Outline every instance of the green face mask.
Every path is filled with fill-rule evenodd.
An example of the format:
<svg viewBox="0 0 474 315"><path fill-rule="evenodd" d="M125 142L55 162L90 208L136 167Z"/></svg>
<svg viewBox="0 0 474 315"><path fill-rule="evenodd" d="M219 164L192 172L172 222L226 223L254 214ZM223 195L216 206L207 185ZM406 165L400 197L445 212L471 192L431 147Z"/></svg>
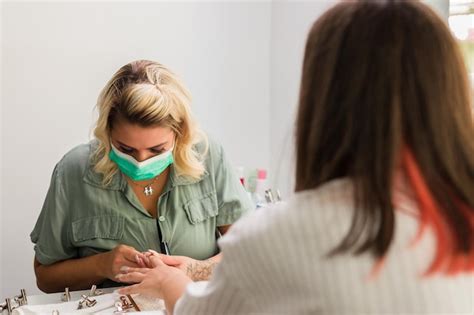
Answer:
<svg viewBox="0 0 474 315"><path fill-rule="evenodd" d="M153 157L141 162L139 162L131 156L120 151L112 144L111 145L112 149L109 154L109 158L116 163L120 170L127 176L136 181L151 179L161 174L167 167L173 163L172 148L168 151Z"/></svg>

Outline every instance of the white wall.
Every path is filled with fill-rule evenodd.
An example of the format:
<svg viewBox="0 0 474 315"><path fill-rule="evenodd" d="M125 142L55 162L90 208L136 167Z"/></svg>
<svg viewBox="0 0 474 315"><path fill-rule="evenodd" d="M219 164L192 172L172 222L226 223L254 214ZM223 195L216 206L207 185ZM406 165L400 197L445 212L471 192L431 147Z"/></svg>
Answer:
<svg viewBox="0 0 474 315"><path fill-rule="evenodd" d="M270 110L271 124L270 134L271 138L271 163L272 187L280 189L284 199L292 194L294 186L294 163L295 159L294 148L294 126L300 83L301 70L306 39L310 28L316 19L328 8L335 3L335 0L321 0L319 1L274 1L272 7L272 25L271 58Z"/></svg>
<svg viewBox="0 0 474 315"><path fill-rule="evenodd" d="M4 283L3 274L3 254L4 250L3 245L3 211L3 207L0 203L0 266L0 300L1 302L4 296L3 293L3 288L2 283ZM2 96L3 88L2 80L3 78L3 65L2 60L3 50L3 36L0 36L0 47L2 47L0 50L0 113L0 117L4 116L3 115L3 105L3 94ZM3 145L2 138L3 122L2 124L3 119L0 119L0 178L3 178L3 159L2 161L3 153ZM4 200L3 199L3 184L0 180L0 201ZM2 17L3 7L0 3L0 17ZM0 34L3 34L2 29L2 23L0 23Z"/></svg>
<svg viewBox="0 0 474 315"><path fill-rule="evenodd" d="M0 263L0 299L19 293L21 287L31 294L37 292L32 265L34 255L29 236L41 208L55 163L73 146L88 141L94 116L93 107L100 89L118 68L131 60L146 58L160 61L180 75L187 84L194 97L193 109L203 128L224 145L228 156L235 165L268 167L270 151L269 137L270 125L269 109L270 9L271 2L228 2L184 3L162 2L130 3L118 2L100 3L84 2L16 3L4 3L1 17L2 33L2 138L2 185Z"/></svg>
<svg viewBox="0 0 474 315"><path fill-rule="evenodd" d="M448 21L449 13L449 0L422 0L422 2L432 7L446 22Z"/></svg>

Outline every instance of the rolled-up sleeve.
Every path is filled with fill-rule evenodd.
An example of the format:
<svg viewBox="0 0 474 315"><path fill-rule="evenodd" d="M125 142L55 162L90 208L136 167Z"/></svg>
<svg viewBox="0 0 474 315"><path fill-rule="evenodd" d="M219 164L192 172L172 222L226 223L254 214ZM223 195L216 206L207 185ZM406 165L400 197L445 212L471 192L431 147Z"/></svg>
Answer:
<svg viewBox="0 0 474 315"><path fill-rule="evenodd" d="M233 223L241 217L245 213L253 209L254 207L246 191L237 177L234 169L227 159L223 150L219 145L218 152L218 157L215 169L215 181L217 189L218 208L217 226L225 226Z"/></svg>
<svg viewBox="0 0 474 315"><path fill-rule="evenodd" d="M67 210L67 198L62 181L62 168L60 161L56 166L53 172L49 189L38 219L34 228L30 235L31 240L34 244L35 256L40 263L46 265L59 261L71 258L77 256L76 250L72 245L70 241L69 228Z"/></svg>

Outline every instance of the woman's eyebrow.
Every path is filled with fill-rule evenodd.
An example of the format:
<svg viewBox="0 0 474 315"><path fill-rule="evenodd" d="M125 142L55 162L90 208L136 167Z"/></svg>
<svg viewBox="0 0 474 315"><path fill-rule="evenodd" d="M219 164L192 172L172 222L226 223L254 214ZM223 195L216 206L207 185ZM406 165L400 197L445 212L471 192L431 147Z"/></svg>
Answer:
<svg viewBox="0 0 474 315"><path fill-rule="evenodd" d="M122 146L128 149L131 149L136 150L136 148L130 146L125 144L126 143L122 143L122 142L117 140L118 143ZM160 144L158 144L149 148L147 148L147 150L154 149L155 149L162 146L166 144L168 142L164 142Z"/></svg>

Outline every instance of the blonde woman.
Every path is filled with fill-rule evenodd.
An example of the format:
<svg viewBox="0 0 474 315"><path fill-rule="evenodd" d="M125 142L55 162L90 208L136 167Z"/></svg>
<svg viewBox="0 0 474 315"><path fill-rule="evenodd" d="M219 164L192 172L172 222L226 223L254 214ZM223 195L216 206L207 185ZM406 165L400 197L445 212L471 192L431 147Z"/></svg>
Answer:
<svg viewBox="0 0 474 315"><path fill-rule="evenodd" d="M163 260L187 273L194 280L207 279L220 258L216 241L218 233L225 234L230 225L253 206L227 161L221 147L209 140L198 128L190 112L190 94L173 73L157 62L141 60L129 63L118 70L99 96L98 103L99 117L94 131L95 139L88 144L78 146L67 153L55 167L45 202L31 237L35 247L34 267L38 286L44 292L56 292L68 287L72 289L83 289L95 284L114 286L126 268L143 266L143 252L151 249L170 255Z"/></svg>

